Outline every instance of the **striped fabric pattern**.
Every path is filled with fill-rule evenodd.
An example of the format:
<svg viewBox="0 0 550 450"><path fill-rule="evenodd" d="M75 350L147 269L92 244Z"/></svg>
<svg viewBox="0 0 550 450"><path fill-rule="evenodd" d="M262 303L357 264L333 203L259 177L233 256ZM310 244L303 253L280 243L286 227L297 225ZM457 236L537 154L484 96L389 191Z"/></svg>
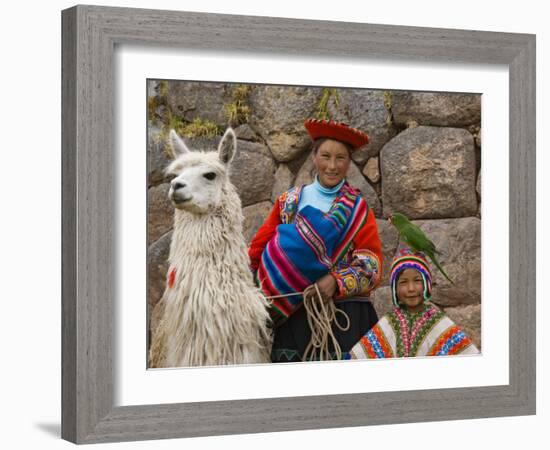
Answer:
<svg viewBox="0 0 550 450"><path fill-rule="evenodd" d="M440 356L456 354L463 350L471 344L471 339L465 335L461 329L455 325L451 325L439 338L432 347L428 353L429 356Z"/></svg>
<svg viewBox="0 0 550 450"><path fill-rule="evenodd" d="M368 209L365 202L359 201L359 195L351 188L345 186L327 214L311 206L306 206L296 213L293 222L278 225L274 236L268 243L262 255L256 276L263 293L267 296L283 296L272 300L272 320L277 324L289 317L301 304L304 299L299 295L286 295L301 292L309 285L331 271L340 256L349 246L360 227L366 220Z"/></svg>
<svg viewBox="0 0 550 450"><path fill-rule="evenodd" d="M359 359L424 356L445 356L463 354L477 354L479 351L468 336L446 315L433 305L429 305L423 312L413 314L398 308L387 314L346 354L344 359Z"/></svg>
<svg viewBox="0 0 550 450"><path fill-rule="evenodd" d="M414 252L410 249L404 247L394 259L391 267L390 276L390 282L393 306L399 307L396 290L397 281L401 272L409 268L417 270L421 274L423 282L424 288L423 296L425 301L429 301L431 299L432 287L432 277L429 265L423 253L419 252Z"/></svg>

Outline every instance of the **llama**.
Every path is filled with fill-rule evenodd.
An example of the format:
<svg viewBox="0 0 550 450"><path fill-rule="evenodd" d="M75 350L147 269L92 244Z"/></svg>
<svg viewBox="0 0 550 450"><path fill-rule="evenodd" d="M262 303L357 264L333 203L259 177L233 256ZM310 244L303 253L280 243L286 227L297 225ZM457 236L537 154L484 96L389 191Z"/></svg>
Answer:
<svg viewBox="0 0 550 450"><path fill-rule="evenodd" d="M269 328L268 301L254 285L250 270L246 244L242 232L243 218L240 199L228 176L229 166L236 152L237 140L233 130L228 127L216 151L192 153L173 129L170 133L174 159L165 171L172 178L168 196L175 208L173 234L170 248L167 284L163 296L166 306L159 324L153 333L150 357L151 367L170 367L216 365L269 362L271 339Z"/></svg>

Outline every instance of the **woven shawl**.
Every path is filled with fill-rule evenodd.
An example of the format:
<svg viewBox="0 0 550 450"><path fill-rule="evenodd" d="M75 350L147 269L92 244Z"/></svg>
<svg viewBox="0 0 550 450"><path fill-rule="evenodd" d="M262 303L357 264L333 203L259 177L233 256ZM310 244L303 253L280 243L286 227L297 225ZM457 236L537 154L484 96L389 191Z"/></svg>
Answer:
<svg viewBox="0 0 550 450"><path fill-rule="evenodd" d="M368 211L368 206L354 189L346 187L340 193L329 211L325 213L309 205L297 212L293 222L278 225L274 235L264 249L256 275L263 292L267 297L283 296L272 300L271 316L276 326L280 324L302 305L303 299L301 295L287 295L301 292L307 287L332 270L334 265L347 251L354 237L366 220Z"/></svg>

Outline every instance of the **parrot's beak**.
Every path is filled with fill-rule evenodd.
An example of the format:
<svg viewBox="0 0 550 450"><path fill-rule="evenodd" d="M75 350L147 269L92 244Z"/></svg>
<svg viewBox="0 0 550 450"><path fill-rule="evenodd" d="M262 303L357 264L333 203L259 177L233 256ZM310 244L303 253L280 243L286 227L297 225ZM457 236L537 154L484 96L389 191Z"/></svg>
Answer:
<svg viewBox="0 0 550 450"><path fill-rule="evenodd" d="M390 224L392 223L392 217L390 216L389 215L388 219L387 219Z"/></svg>

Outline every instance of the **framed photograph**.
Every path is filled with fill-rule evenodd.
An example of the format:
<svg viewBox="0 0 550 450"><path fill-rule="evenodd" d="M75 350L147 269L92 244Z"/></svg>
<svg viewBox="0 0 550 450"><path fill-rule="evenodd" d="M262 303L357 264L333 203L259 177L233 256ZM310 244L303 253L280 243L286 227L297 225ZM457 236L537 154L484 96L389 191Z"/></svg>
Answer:
<svg viewBox="0 0 550 450"><path fill-rule="evenodd" d="M383 357L478 354L481 347L481 117L481 94L261 84L148 79L147 84L147 216L149 343L150 367L202 366L270 362L302 362L330 355L338 360ZM308 287L287 270L291 266L311 283L310 274L329 273L316 255L308 254L310 240L302 241L301 216L283 213L271 224L272 210L297 210L312 192L322 192L332 204L318 204L330 215L339 214L337 190L344 188L344 174L349 186L358 190L367 204L364 228L370 231L351 238L352 244L332 268L335 292L334 327L324 347L303 356L311 338L308 316L327 321L328 314L315 314L298 294ZM399 255L410 251L389 219L398 211L427 233L441 255L436 260L442 269L425 270L430 305L412 295L414 312L426 311L406 334L401 331L402 309L394 310L390 277L397 288L396 271L390 276L393 258L404 258L402 268L414 263ZM216 234L205 221L208 211L190 198L224 185L217 166L205 166L202 178L180 173L185 156L173 154L171 129L186 147L216 151L228 126L236 131L236 153L226 172L239 197L244 220L232 210L218 231L220 253L210 251ZM350 150L349 159L343 151L341 169L330 161L331 152L315 145L306 129L319 125L323 134L357 129L348 137L366 137ZM251 267L264 296L273 303L270 310L272 326L265 327L265 307L260 309L255 327L239 324L247 303L259 302L256 286L223 281L220 272L231 280L248 277ZM229 264L232 256L243 252L223 244L225 234L238 236L233 245L249 248L250 267L233 261L226 273L217 264ZM234 336L225 332L231 329L250 330L253 347L239 354L232 351ZM201 299L201 317L182 317L182 321L168 320L181 314L170 309L181 308L195 296ZM341 233L323 235L325 219L307 216L328 247L341 238ZM262 332L274 336L266 359L256 352ZM209 241L200 264L198 249L193 244L203 232ZM169 337L178 334L185 344L171 356ZM220 303L240 316L221 318ZM200 281L194 288L191 281L195 267ZM385 319L360 343L361 338L386 315ZM414 328L418 342L406 343ZM232 203L213 191L220 204ZM225 288L218 292L212 286L224 283ZM201 228L191 232L194 218ZM354 207L357 212L362 203L357 200ZM243 294L249 288L252 298ZM453 274L453 281L442 266Z"/></svg>
<svg viewBox="0 0 550 450"><path fill-rule="evenodd" d="M535 37L527 35L115 8L79 6L63 11L63 438L79 443L87 443L277 431L529 414L535 413ZM152 332L162 317L162 308L155 308L172 282L166 262L173 226L174 203L166 202L179 173L169 173L172 128L188 147L224 151L226 125L234 127L237 150L232 174L243 208L247 246L279 196L294 185L312 182L309 137L302 123L305 118L343 122L368 134L371 141L351 156L357 186L369 201L385 243L395 240L385 219L400 209L440 245L447 244L443 266L458 278L451 284L434 268L434 302L469 334L481 354L453 358L401 358L373 361L331 361L288 364L231 363L167 364L161 371L150 364ZM416 142L424 153L413 156L424 180L431 169L456 190L448 193L442 185L431 186L443 199L432 196L404 212L411 199L399 203L399 186L407 175L395 161L401 160L409 142ZM380 317L391 308L391 287L385 279L372 300ZM395 254L393 243L384 247L384 256ZM429 150L437 146L437 159ZM336 377L350 382L333 383Z"/></svg>

